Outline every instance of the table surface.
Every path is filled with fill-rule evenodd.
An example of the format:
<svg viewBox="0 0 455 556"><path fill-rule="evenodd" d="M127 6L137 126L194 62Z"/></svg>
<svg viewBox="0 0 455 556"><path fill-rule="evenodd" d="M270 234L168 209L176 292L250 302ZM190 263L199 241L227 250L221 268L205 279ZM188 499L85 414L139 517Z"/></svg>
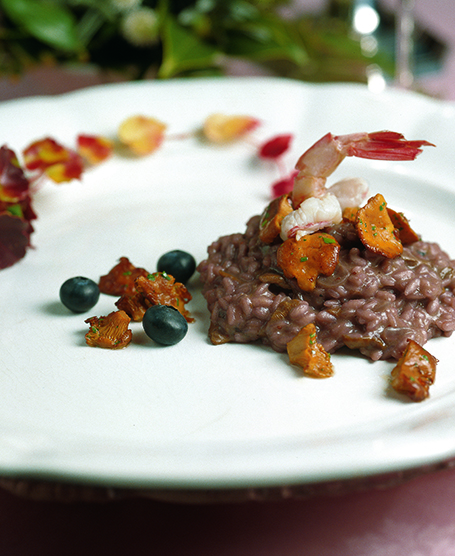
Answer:
<svg viewBox="0 0 455 556"><path fill-rule="evenodd" d="M0 488L0 555L5 556L68 556L84 554L140 555L255 556L455 556L455 469L423 474L394 486L333 495L322 494L305 499L262 500L228 503L194 504L164 502L141 497L130 497L101 501L74 500L65 502L39 499L40 489L34 491L38 497L18 495L18 489ZM418 83L429 93L450 100L455 100L455 3L451 0L416 0L417 23L447 43L447 53L442 73L427 76ZM0 80L0 101L23 96L64 92L96 83L97 75L74 74L63 82L50 70L41 70L28 75L18 83ZM309 4L317 6L320 0L295 0L296 8ZM389 7L393 7L397 0L382 0Z"/></svg>
<svg viewBox="0 0 455 556"><path fill-rule="evenodd" d="M46 502L23 499L6 491L0 493L0 553L4 556L71 556L107 554L111 555L230 556L455 556L455 471L444 471L419 477L394 488L337 496L322 496L307 500L285 500L277 502L249 502L229 504L194 505L167 503L144 499L128 499L103 503L74 502L70 503Z"/></svg>

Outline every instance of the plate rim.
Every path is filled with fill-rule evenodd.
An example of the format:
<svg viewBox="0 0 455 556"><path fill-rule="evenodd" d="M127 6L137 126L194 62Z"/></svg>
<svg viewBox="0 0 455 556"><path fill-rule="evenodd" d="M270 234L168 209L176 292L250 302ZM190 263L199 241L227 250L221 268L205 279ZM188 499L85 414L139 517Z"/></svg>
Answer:
<svg viewBox="0 0 455 556"><path fill-rule="evenodd" d="M52 471L49 462L42 465L29 466L20 462L20 449L16 454L16 461L8 466L0 462L0 473L5 476L17 475L38 477L48 475L55 478L63 477L98 483L107 481L112 484L170 488L178 487L201 488L246 487L246 483L238 477L234 479L225 476L224 482L220 476L198 478L197 471L191 480L173 477L162 478L158 481L143 477L132 478L114 471L106 474L102 477L91 471L81 469L68 472L56 465ZM104 84L49 96L45 95L8 100L0 103L0 109L43 101L64 99L69 102L76 98L82 98L95 92L100 94L107 90L116 93L132 87L153 87L157 85L161 88L185 86L191 83L202 87L206 84L228 85L235 87L241 84L245 86L253 82L282 84L300 88L342 90L355 91L368 96L372 94L365 85L340 83L320 84L298 82L293 80L274 77L238 77L232 78L217 77L213 78L197 78L158 82L124 83ZM430 455L417 451L411 456L401 458L400 462L389 462L389 466L383 462L380 468L371 461L362 463L363 472L372 476L385 471L395 472L404 469L423 466L438 463L455 455L455 439L451 448L446 445L436 447ZM423 97L417 93L389 90L382 95L388 98L397 95L401 98L412 98L418 102L429 103L438 109L448 106L455 109L455 102ZM357 465L354 470L342 472L339 468L336 472L317 472L307 475L304 482L316 482L339 479L345 480L357 476L359 469ZM253 480L252 476L244 477L249 486L278 486L276 478L263 476ZM285 483L302 484L295 469L289 471ZM45 457L46 454L35 453L35 457Z"/></svg>

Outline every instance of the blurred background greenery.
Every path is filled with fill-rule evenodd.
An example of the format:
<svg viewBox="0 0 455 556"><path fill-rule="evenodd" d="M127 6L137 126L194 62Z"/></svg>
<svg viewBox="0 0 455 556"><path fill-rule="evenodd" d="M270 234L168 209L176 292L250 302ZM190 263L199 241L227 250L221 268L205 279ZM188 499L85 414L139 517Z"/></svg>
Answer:
<svg viewBox="0 0 455 556"><path fill-rule="evenodd" d="M318 13L293 13L287 0L0 0L0 76L15 76L39 65L73 65L87 64L104 72L117 72L127 79L150 77L166 78L189 76L223 75L232 62L240 60L254 65L271 74L310 81L366 81L368 68L375 67L386 75L393 76L393 48L387 47L387 41L378 41L371 32L362 31L353 26L354 9L359 7L359 0L328 0ZM370 5L369 0L361 0L362 5Z"/></svg>

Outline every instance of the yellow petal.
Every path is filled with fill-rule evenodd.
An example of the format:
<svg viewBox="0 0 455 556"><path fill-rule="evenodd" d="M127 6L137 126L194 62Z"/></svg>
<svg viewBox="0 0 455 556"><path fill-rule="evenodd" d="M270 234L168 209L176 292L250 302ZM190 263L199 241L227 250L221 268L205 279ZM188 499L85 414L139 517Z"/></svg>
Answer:
<svg viewBox="0 0 455 556"><path fill-rule="evenodd" d="M157 149L161 144L164 138L164 133L167 126L163 123L153 118L140 115L136 115L128 118L121 123L118 130L118 137L121 142L138 155L146 155L151 153Z"/></svg>
<svg viewBox="0 0 455 556"><path fill-rule="evenodd" d="M213 114L206 118L203 127L203 134L209 141L219 143L227 142L235 140L241 137L259 125L259 121L255 118L248 116L229 116L217 113L218 114Z"/></svg>

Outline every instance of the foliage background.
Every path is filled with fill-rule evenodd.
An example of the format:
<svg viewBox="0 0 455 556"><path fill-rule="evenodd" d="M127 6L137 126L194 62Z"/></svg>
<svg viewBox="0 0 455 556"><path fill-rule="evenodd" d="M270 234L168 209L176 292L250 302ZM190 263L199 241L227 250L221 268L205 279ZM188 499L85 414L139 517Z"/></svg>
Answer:
<svg viewBox="0 0 455 556"><path fill-rule="evenodd" d="M49 64L91 64L103 71L121 72L126 79L139 79L145 77L171 78L179 76L216 75L223 74L229 61L239 59L258 64L277 75L312 81L364 81L367 67L375 63L390 74L393 70L387 58L379 53L367 57L361 48L359 38L353 35L349 20L350 0L332 0L326 12L317 16L307 15L289 18L282 14L288 0L0 0L0 75L19 75L36 65Z"/></svg>

